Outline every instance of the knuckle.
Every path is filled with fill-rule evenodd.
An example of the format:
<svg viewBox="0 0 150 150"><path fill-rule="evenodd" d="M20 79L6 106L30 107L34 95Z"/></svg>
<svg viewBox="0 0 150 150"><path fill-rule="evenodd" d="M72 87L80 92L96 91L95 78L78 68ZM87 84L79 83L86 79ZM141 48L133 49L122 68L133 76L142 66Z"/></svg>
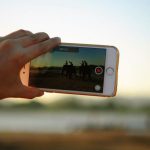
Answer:
<svg viewBox="0 0 150 150"><path fill-rule="evenodd" d="M49 38L49 35L47 33L43 32L40 32L42 33L38 33L41 34L43 37L48 38Z"/></svg>
<svg viewBox="0 0 150 150"><path fill-rule="evenodd" d="M38 42L39 40L39 36L36 34L34 34L30 36L31 41L34 43Z"/></svg>
<svg viewBox="0 0 150 150"><path fill-rule="evenodd" d="M20 32L20 34L25 36L26 35L32 35L32 32L25 30L21 29L17 31L19 34Z"/></svg>
<svg viewBox="0 0 150 150"><path fill-rule="evenodd" d="M23 29L19 29L21 30L18 30L18 32L24 33L28 32L27 31Z"/></svg>
<svg viewBox="0 0 150 150"><path fill-rule="evenodd" d="M37 43L38 42L45 40L49 38L48 34L47 34L43 32L39 32L41 33L32 34L30 37L32 41L33 42Z"/></svg>

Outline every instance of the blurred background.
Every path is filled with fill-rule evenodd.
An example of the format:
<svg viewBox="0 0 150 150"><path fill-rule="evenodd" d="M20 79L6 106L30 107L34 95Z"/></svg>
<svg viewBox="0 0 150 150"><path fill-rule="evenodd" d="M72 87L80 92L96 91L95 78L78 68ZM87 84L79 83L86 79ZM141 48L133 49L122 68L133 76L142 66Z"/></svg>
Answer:
<svg viewBox="0 0 150 150"><path fill-rule="evenodd" d="M114 98L102 98L96 97L46 93L42 97L31 100L21 99L13 99L11 98L0 101L0 149L5 150L25 150L29 149L36 150L46 149L61 150L77 149L82 150L129 150L133 149L140 150L150 150L150 144L150 71L149 67L150 61L150 2L149 0L78 0L75 1L71 0L41 0L43 1L29 0L24 1L18 0L2 0L0 6L1 11L0 16L1 21L0 28L0 37L19 29L25 29L34 32L47 32L51 37L56 36L61 37L62 42L85 43L108 45L115 45L120 51L119 77L118 86L118 95Z"/></svg>

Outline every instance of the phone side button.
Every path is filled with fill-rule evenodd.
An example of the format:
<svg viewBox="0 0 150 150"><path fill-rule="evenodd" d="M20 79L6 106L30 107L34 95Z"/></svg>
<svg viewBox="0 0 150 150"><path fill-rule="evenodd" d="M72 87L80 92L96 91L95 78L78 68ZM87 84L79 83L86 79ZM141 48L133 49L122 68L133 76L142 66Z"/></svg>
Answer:
<svg viewBox="0 0 150 150"><path fill-rule="evenodd" d="M112 76L114 72L114 69L112 67L108 67L106 70L107 75Z"/></svg>

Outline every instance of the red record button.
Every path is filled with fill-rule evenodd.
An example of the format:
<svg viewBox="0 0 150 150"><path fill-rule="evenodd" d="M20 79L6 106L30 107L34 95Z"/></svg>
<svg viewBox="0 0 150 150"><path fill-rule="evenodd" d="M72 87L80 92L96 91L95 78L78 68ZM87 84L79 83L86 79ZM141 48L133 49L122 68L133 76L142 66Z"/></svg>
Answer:
<svg viewBox="0 0 150 150"><path fill-rule="evenodd" d="M96 67L95 69L95 73L99 75L103 73L103 69L100 67Z"/></svg>

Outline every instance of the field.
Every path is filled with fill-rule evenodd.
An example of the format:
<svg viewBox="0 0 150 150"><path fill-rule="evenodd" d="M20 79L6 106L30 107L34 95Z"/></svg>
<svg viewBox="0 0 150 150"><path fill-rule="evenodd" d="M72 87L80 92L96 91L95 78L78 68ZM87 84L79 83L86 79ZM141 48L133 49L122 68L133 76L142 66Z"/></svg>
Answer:
<svg viewBox="0 0 150 150"><path fill-rule="evenodd" d="M103 90L103 78L101 77L96 76L93 72L93 74L91 74L91 79L87 78L89 77L87 76L86 75L84 79L77 74L76 75L72 74L70 78L64 74L62 76L61 71L61 69L53 68L53 69L45 70L43 69L39 74L38 70L32 70L32 72L30 74L30 85L33 86L46 88L59 89L57 88L66 90L68 89L72 90L83 91L96 92L95 89L95 85L97 85L97 84L101 86L101 90L97 92L102 92ZM38 72L35 72L36 71Z"/></svg>
<svg viewBox="0 0 150 150"><path fill-rule="evenodd" d="M39 134L19 133L1 133L0 136L0 150L149 150L150 148L150 135L133 135L126 132L120 131L102 131L98 132L91 132L67 134Z"/></svg>
<svg viewBox="0 0 150 150"><path fill-rule="evenodd" d="M102 101L95 101L90 100L89 103L83 103L83 101L79 99L69 98L68 99L64 98L50 103L45 104L38 101L27 101L27 103L12 103L10 102L0 103L0 150L150 150L150 107L149 98L144 100L140 98L135 101L132 106L129 100L127 99L116 98ZM140 102L138 106L140 106L135 108L135 102L136 104Z"/></svg>

